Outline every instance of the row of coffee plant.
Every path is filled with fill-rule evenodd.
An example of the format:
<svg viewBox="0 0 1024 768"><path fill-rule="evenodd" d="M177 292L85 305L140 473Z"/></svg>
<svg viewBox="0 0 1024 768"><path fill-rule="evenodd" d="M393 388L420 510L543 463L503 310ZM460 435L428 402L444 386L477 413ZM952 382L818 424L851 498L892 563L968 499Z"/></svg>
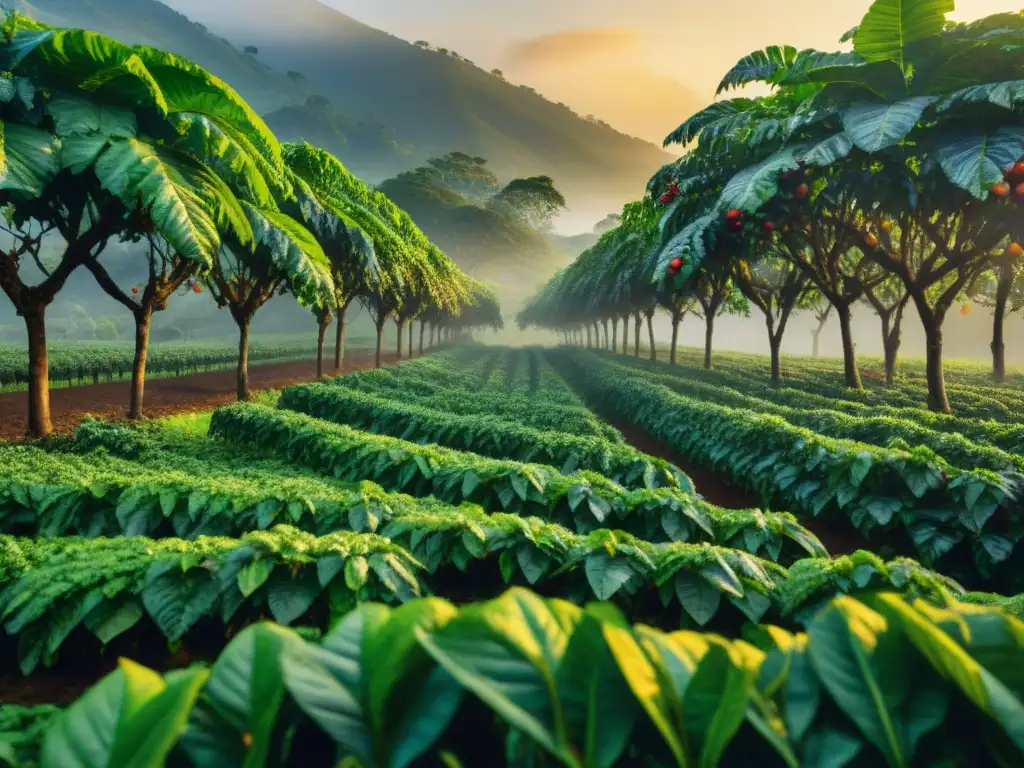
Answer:
<svg viewBox="0 0 1024 768"><path fill-rule="evenodd" d="M649 379L643 371L633 374L592 352L564 350L550 357L575 381L598 411L615 411L689 457L719 471L738 484L799 514L844 519L870 538L885 537L911 555L968 583L992 582L1015 591L1020 587L1013 565L1024 531L1020 502L1024 495L1024 481L1018 474L954 467L928 449L878 446L827 437L774 416L684 396Z"/></svg>

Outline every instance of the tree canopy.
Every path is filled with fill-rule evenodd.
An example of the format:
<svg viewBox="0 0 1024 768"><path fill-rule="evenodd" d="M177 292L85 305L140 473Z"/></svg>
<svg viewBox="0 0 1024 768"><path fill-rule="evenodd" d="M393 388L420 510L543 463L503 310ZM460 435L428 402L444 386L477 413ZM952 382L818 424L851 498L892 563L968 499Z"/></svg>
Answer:
<svg viewBox="0 0 1024 768"><path fill-rule="evenodd" d="M30 356L29 433L40 437L50 430L44 311L73 271L84 265L106 291L134 314L137 328L132 413L138 416L150 318L184 282L198 293L205 283L219 305L228 307L240 328L239 397L248 395L244 381L248 324L254 312L274 294L289 293L323 319L357 299L386 314L434 308L452 320L477 303L478 287L388 198L359 181L335 158L306 144L282 146L264 122L227 84L183 58L144 46L129 46L89 31L48 27L14 12L5 14L0 45L0 115L3 145L0 197L9 244L0 260L0 286L26 321ZM108 242L146 243L138 253L148 266L149 280L143 287L122 285L104 268L102 254ZM55 263L42 263L40 250L57 239L64 244ZM26 283L29 264L44 276L38 284Z"/></svg>
<svg viewBox="0 0 1024 768"><path fill-rule="evenodd" d="M857 29L848 35L853 50L827 52L776 45L746 56L722 78L719 93L752 83L768 84L769 96L723 98L691 116L666 138L666 144L694 145L682 158L663 167L650 181L647 199L661 209L656 237L633 250L631 262L649 264L646 275L660 293L694 294L702 274L754 274L761 263L786 264L834 307L843 334L847 385L860 386L849 316L854 303L877 298L881 289L907 294L926 332L930 407L948 411L942 372L942 325L949 308L1001 260L1017 261L1024 252L1018 202L1024 195L1024 122L1021 115L1024 14L999 14L967 24L948 21L952 0L875 0ZM604 237L625 242L630 232L621 226ZM602 282L611 286L627 280L624 270ZM887 299L885 307L898 306L902 295Z"/></svg>
<svg viewBox="0 0 1024 768"><path fill-rule="evenodd" d="M536 176L523 179L516 179L510 182L499 192L490 199L489 204L493 209L500 211L541 232L549 232L555 217L567 207L565 197L555 188L553 179L546 176Z"/></svg>

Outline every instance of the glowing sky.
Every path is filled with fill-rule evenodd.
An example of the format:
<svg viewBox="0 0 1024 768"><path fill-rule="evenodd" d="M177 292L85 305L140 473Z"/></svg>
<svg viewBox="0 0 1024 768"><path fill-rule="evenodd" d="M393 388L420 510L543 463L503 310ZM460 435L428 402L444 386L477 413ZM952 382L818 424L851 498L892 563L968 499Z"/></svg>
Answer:
<svg viewBox="0 0 1024 768"><path fill-rule="evenodd" d="M802 48L836 49L838 38L859 21L869 6L868 0L565 0L319 0L361 21L410 41L421 40L455 51L487 69L501 68L511 82L529 84L552 100L565 102L582 114L592 113L627 132L658 143L680 121L712 99L719 79L736 61L753 50L784 42ZM164 0L167 4L231 36L241 27L265 24L279 8L265 18L259 7L279 5L283 0ZM957 0L956 20L968 20L993 13L1021 10L1024 0Z"/></svg>
<svg viewBox="0 0 1024 768"><path fill-rule="evenodd" d="M787 43L798 47L835 48L840 35L859 21L869 4L864 0L651 0L523 0L499 2L492 0L321 0L360 20L410 40L422 39L453 50L488 68L501 67L511 81L528 83L552 99L565 101L582 113L592 112L624 130L657 141L689 112L711 99L720 76L747 52L772 44ZM955 19L966 20L998 12L1020 10L1024 0L958 0Z"/></svg>

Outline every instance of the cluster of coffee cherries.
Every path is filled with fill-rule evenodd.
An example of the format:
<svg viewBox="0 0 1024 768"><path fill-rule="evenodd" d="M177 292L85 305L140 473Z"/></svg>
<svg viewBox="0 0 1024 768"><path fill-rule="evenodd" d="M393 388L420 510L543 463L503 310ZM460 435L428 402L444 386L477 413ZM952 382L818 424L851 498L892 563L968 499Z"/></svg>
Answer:
<svg viewBox="0 0 1024 768"><path fill-rule="evenodd" d="M1017 198L1024 198L1024 161L1018 161L1008 168L1004 169L1003 173L1004 181L996 183L990 188L990 192L997 197L1008 198L1012 195Z"/></svg>
<svg viewBox="0 0 1024 768"><path fill-rule="evenodd" d="M802 159L797 159L797 167L786 171L780 174L779 179L780 183L779 185L782 190L790 193L796 200L803 200L810 194L810 187L808 181L810 177L810 172L804 167L806 162Z"/></svg>
<svg viewBox="0 0 1024 768"><path fill-rule="evenodd" d="M760 237L762 242L772 237L776 230L776 224L772 221L768 219L756 219L748 220L747 216L739 209L729 209L725 215L725 228L730 231L737 232L742 232L749 222L755 226L760 222Z"/></svg>
<svg viewBox="0 0 1024 768"><path fill-rule="evenodd" d="M660 201L662 205L669 205L681 194L681 190L676 182L671 182L671 183L667 191L660 196Z"/></svg>

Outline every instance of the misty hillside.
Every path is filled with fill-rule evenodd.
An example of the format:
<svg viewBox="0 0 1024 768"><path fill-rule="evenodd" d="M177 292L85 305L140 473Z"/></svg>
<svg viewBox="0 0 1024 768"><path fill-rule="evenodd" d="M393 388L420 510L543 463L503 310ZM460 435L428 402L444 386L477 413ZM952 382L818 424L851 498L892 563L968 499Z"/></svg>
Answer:
<svg viewBox="0 0 1024 768"><path fill-rule="evenodd" d="M293 80L285 70L274 70L257 56L242 52L242 46L222 38L168 6L154 0L11 0L10 6L48 24L96 30L130 44L145 44L182 55L203 66L235 88L258 111L263 113L272 129L284 140L304 139L327 149L338 156L358 175L377 181L409 166L409 147L400 145L387 127L341 114L335 107L308 107L307 98L316 95L314 88L299 75Z"/></svg>
<svg viewBox="0 0 1024 768"><path fill-rule="evenodd" d="M282 139L292 141L302 140L327 150L336 156L357 176L373 184L410 166L412 147L397 140L393 131L379 123L357 120L342 114L330 104L319 104L315 95L308 103L295 106L285 106L264 115L267 125Z"/></svg>
<svg viewBox="0 0 1024 768"><path fill-rule="evenodd" d="M314 0L167 0L240 45L258 46L260 58L279 70L299 70L316 91L328 97L345 115L371 115L417 149L416 159L458 150L488 157L495 172L503 178L542 174L551 176L566 195L573 217L593 219L640 195L651 174L670 157L655 146L589 121L525 88L505 82L470 63L436 51L426 50L359 22ZM146 0L119 0L121 6Z"/></svg>

